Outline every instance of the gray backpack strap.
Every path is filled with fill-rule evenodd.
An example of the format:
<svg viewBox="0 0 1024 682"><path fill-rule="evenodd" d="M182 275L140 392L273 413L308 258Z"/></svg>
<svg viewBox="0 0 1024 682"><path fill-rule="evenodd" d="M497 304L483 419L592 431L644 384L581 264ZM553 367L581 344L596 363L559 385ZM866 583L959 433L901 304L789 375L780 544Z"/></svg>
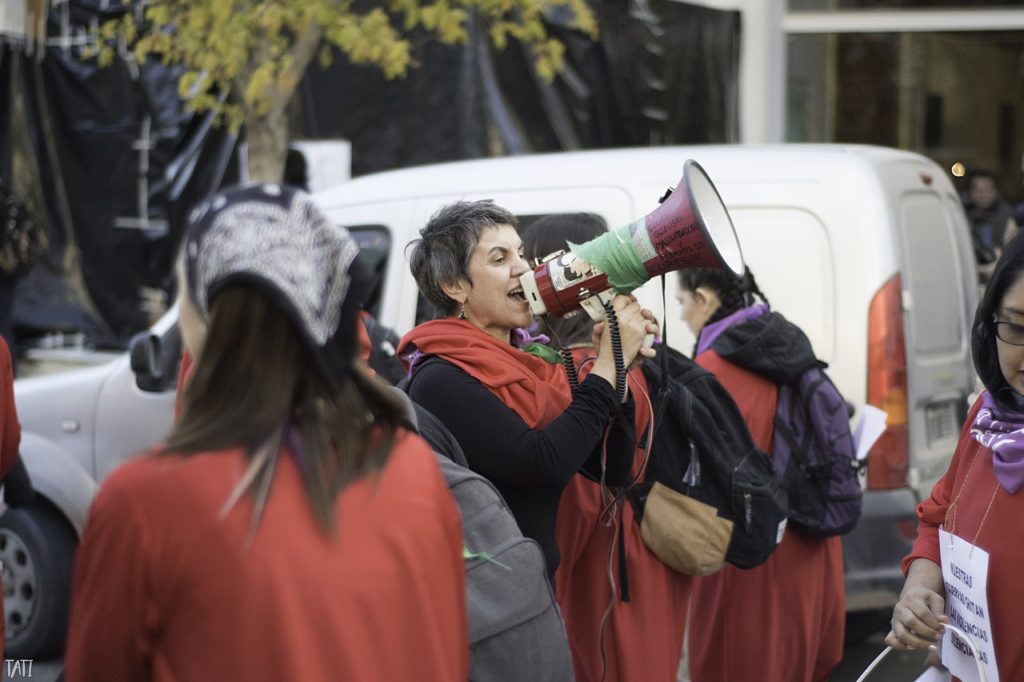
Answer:
<svg viewBox="0 0 1024 682"><path fill-rule="evenodd" d="M409 426L427 442L435 452L463 467L468 467L468 462L460 445L444 424L431 413L413 401L404 391L397 387L392 387L391 390L395 391L406 407L406 420Z"/></svg>
<svg viewBox="0 0 1024 682"><path fill-rule="evenodd" d="M393 386L388 389L402 402L405 407L405 418L410 428L419 434L419 425L417 415L414 404L409 396L403 391Z"/></svg>

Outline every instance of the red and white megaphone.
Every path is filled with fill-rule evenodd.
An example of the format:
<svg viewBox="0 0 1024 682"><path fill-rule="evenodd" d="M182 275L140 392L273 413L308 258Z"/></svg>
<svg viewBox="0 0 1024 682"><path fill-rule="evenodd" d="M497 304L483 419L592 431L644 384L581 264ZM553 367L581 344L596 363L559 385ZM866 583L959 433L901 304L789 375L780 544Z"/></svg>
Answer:
<svg viewBox="0 0 1024 682"><path fill-rule="evenodd" d="M741 277L745 268L741 249L730 217L716 189L702 167L694 160L686 160L678 186L659 207L642 219L580 245L570 244L571 250L552 254L532 271L521 276L521 283L534 315L548 314L561 317L583 308L595 320L604 319L603 302L611 299L615 293L628 293L652 278L671 271L699 267L722 269Z"/></svg>

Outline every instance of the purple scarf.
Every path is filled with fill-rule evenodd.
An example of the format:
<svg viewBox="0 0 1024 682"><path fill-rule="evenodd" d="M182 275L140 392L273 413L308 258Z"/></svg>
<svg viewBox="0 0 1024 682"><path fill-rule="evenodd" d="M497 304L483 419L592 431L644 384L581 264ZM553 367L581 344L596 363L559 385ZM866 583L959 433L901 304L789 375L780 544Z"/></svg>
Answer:
<svg viewBox="0 0 1024 682"><path fill-rule="evenodd" d="M996 403L988 391L983 391L982 396L982 404L970 429L971 436L979 443L992 451L994 473L1000 485L1011 494L1015 494L1024 484L1024 413L1007 411L996 407ZM996 413L1002 418L997 420Z"/></svg>
<svg viewBox="0 0 1024 682"><path fill-rule="evenodd" d="M705 326L701 329L695 356L705 352L712 344L715 339L727 329L733 325L760 316L768 311L768 304L760 303L755 305L743 308L711 324Z"/></svg>

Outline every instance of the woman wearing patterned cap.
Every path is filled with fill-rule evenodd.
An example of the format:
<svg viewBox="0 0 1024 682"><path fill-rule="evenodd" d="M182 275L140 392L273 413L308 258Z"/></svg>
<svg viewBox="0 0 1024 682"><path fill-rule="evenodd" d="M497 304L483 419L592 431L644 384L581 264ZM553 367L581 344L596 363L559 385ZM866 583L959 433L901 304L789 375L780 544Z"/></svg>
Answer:
<svg viewBox="0 0 1024 682"><path fill-rule="evenodd" d="M76 561L65 677L69 680L380 680L465 679L469 668L460 518L427 444L400 428L404 408L356 361L358 313L366 279L350 234L329 222L302 192L269 185L231 189L196 210L189 224L180 279L180 326L195 366L184 392L183 413L162 447L122 466L105 482L92 508Z"/></svg>

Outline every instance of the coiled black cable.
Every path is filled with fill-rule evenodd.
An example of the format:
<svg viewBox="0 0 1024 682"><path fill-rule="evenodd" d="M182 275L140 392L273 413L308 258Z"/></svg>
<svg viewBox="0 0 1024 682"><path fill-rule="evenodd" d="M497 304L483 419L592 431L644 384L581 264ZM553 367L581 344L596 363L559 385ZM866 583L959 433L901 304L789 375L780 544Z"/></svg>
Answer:
<svg viewBox="0 0 1024 682"><path fill-rule="evenodd" d="M611 335L611 340L612 350L615 367L616 382L615 387L616 393L620 401L625 400L627 386L626 371L618 322L616 314L610 302L604 300L603 305L607 322L607 330Z"/></svg>
<svg viewBox="0 0 1024 682"><path fill-rule="evenodd" d="M573 354L571 349L563 346L560 351L571 391L575 395L579 385L578 371L573 358Z"/></svg>

